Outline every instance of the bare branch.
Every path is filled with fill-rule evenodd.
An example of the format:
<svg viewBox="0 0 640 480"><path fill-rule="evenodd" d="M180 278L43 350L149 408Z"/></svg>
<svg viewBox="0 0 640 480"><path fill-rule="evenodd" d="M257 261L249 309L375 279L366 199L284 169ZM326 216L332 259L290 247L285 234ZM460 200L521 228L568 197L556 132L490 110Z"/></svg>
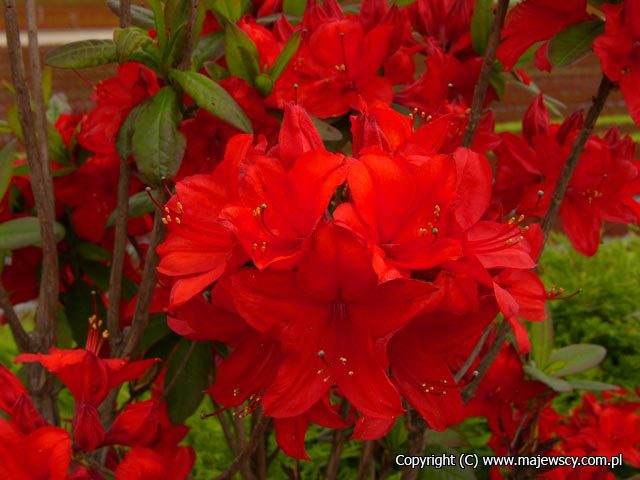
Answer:
<svg viewBox="0 0 640 480"><path fill-rule="evenodd" d="M341 457L344 444L348 436L348 429L336 429L333 433L332 449L329 457L325 471L325 480L335 480L338 474L341 461ZM342 402L340 408L340 416L344 418L348 416L350 405L346 398Z"/></svg>
<svg viewBox="0 0 640 480"><path fill-rule="evenodd" d="M17 346L20 352L28 352L30 349L30 339L29 334L25 331L15 310L11 303L9 294L0 281L0 306L3 310L8 323Z"/></svg>
<svg viewBox="0 0 640 480"><path fill-rule="evenodd" d="M473 364L479 355L489 335L495 326L491 323L485 330L482 334L475 346L473 350L465 362L455 375L454 378L457 384L462 379L469 369Z"/></svg>
<svg viewBox="0 0 640 480"><path fill-rule="evenodd" d="M261 439L264 432L271 420L270 417L266 417L261 414L257 421L249 441L239 454L234 459L225 472L222 473L213 479L216 480L228 480L232 478L235 473L239 470L241 465L252 455Z"/></svg>
<svg viewBox="0 0 640 480"><path fill-rule="evenodd" d="M551 230L558 214L562 201L587 141L593 130L600 114L613 87L613 83L604 75L603 75L596 95L585 119L583 126L574 143L571 151L564 165L559 178L556 184L550 204L545 217L542 222L542 228L544 235L543 249L547 241Z"/></svg>
<svg viewBox="0 0 640 480"><path fill-rule="evenodd" d="M135 308L131 326L123 347L118 356L122 358L130 356L137 348L147 327L149 318L149 310L154 290L156 286L157 273L156 270L159 262L159 258L156 250L158 246L162 241L164 237L165 229L162 220L164 212L158 209L155 213L153 226L141 281L138 292L138 297ZM160 204L164 204L168 198L165 191L159 199Z"/></svg>
<svg viewBox="0 0 640 480"><path fill-rule="evenodd" d="M484 60L475 89L468 121L464 134L462 142L463 147L470 148L472 144L482 116L484 102L493 72L497 50L500 39L502 28L509 4L509 0L499 0L494 15L494 19L485 52Z"/></svg>

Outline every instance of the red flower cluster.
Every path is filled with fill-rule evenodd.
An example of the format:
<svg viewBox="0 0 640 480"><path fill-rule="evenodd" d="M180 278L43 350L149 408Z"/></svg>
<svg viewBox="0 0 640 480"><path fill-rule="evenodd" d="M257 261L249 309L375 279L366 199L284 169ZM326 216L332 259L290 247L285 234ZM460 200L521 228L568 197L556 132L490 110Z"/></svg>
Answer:
<svg viewBox="0 0 640 480"><path fill-rule="evenodd" d="M595 254L598 248L604 221L627 224L639 222L640 216L640 204L635 198L640 192L640 171L635 157L637 145L628 137L621 138L618 129L614 127L602 138L596 135L590 135L560 209L560 217L564 230L574 246L580 253L590 256ZM564 163L557 159L566 159L582 123L581 113L576 113L561 124L551 124L541 95L529 107L523 121L523 133L519 136L509 133L500 134L503 143L496 149L497 165L495 199L506 211L517 210L529 216L544 218Z"/></svg>

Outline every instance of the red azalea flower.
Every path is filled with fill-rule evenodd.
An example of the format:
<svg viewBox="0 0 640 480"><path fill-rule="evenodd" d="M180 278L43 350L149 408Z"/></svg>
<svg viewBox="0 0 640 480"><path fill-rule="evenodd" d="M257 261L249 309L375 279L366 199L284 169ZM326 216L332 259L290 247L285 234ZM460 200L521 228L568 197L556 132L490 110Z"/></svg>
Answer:
<svg viewBox="0 0 640 480"><path fill-rule="evenodd" d="M26 434L11 422L0 418L0 477L5 479L20 480L66 480L71 457L71 439L68 432L62 428L47 426L40 427Z"/></svg>
<svg viewBox="0 0 640 480"><path fill-rule="evenodd" d="M115 140L119 129L129 113L133 108L149 96L153 96L160 89L154 72L141 64L130 62L118 67L118 76L102 81L97 87L93 96L96 105L83 121L80 133L78 135L78 142L85 148L95 153L108 155L115 153Z"/></svg>
<svg viewBox="0 0 640 480"><path fill-rule="evenodd" d="M235 307L251 326L265 334L275 328L281 343L283 359L276 376L267 389L262 400L266 414L279 418L296 416L308 410L336 383L347 399L363 414L379 418L394 418L403 412L398 393L387 376L385 346L390 336L405 324L417 313L435 302L434 289L429 283L407 280L398 280L378 286L376 277L370 266L371 258L365 246L346 230L329 224L318 229L310 252L306 254L297 272L243 270L232 277L232 293Z"/></svg>
<svg viewBox="0 0 640 480"><path fill-rule="evenodd" d="M10 418L14 426L18 428L24 435L28 434L41 427L45 426L46 422L35 408L24 386L7 368L0 364L0 410L3 410Z"/></svg>
<svg viewBox="0 0 640 480"><path fill-rule="evenodd" d="M502 33L502 42L497 51L497 57L508 71L513 68L521 56L532 46L538 42L544 42L539 51L546 58L546 46L552 37L570 25L590 19L586 12L587 0L567 0L559 2L552 0L525 0L516 5L508 13ZM547 62L537 62L542 65Z"/></svg>
<svg viewBox="0 0 640 480"><path fill-rule="evenodd" d="M38 362L59 378L71 392L76 403L74 413L73 425L74 439L77 446L86 451L92 451L101 444L104 438L104 431L99 419L97 408L107 396L110 390L126 382L139 378L158 360L152 359L130 362L125 359L101 359L98 354L107 336L98 332L98 319L91 317L86 349L63 350L52 347L48 354L21 354L16 357L15 362L23 363Z"/></svg>
<svg viewBox="0 0 640 480"><path fill-rule="evenodd" d="M278 418L274 419L275 438L279 446L285 454L295 458L306 460L310 459L306 451L304 443L304 439L310 423L314 423L326 428L339 429L348 427L349 424L339 415L338 408L330 403L328 396L325 396L314 405L306 412L296 417L282 418Z"/></svg>
<svg viewBox="0 0 640 480"><path fill-rule="evenodd" d="M170 452L165 452L159 453L152 449L139 447L134 447L125 456L121 463L117 467L115 474L117 480L185 480L189 475L195 462L195 453L191 447L177 447Z"/></svg>
<svg viewBox="0 0 640 480"><path fill-rule="evenodd" d="M412 26L421 34L432 39L437 42L442 50L453 53L464 52L468 54L471 47L471 35L470 31L472 14L474 6L474 0L417 0L408 9Z"/></svg>
<svg viewBox="0 0 640 480"><path fill-rule="evenodd" d="M241 164L252 147L253 139L252 135L237 135L229 141L223 162L209 175L202 174L189 177L176 184L176 194L167 204L166 209L170 212L165 219L167 226L166 240L157 248L160 259L158 270L161 274L175 278L171 295L171 303L176 305L187 301L217 280L230 265L237 267L244 263L245 257L233 233L218 221L219 211L237 196Z"/></svg>
<svg viewBox="0 0 640 480"><path fill-rule="evenodd" d="M458 258L462 252L460 240L449 238L450 220L453 214L453 203L457 199L456 182L456 165L454 159L448 156L420 157L420 165L411 165L402 159L382 154L368 153L349 165L348 185L353 202L340 205L334 214L336 222L351 229L368 242L373 255L373 265L381 282L395 278L408 277L411 270L427 270L447 261ZM412 161L418 162L415 156Z"/></svg>
<svg viewBox="0 0 640 480"><path fill-rule="evenodd" d="M631 116L636 124L640 126L640 96L636 87L640 81L640 63L639 59L640 49L639 43L640 39L640 9L637 2L626 0L619 5L605 4L602 8L606 16L605 33L597 38L593 45L593 50L600 59L603 72L611 81L618 82Z"/></svg>
<svg viewBox="0 0 640 480"><path fill-rule="evenodd" d="M280 105L297 99L311 114L321 118L340 116L359 106L362 97L367 103L377 100L390 103L393 97L392 85L389 81L377 74L385 59L393 27L385 24L376 26L366 33L360 23L354 20L343 18L333 18L323 21L307 35L285 74L276 87L275 95ZM297 89L292 88L294 83L298 85Z"/></svg>

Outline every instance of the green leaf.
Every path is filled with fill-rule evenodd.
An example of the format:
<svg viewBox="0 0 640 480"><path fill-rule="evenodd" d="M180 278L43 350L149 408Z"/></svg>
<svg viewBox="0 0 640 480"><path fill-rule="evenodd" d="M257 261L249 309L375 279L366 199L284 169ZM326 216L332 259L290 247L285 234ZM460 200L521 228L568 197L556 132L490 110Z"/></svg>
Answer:
<svg viewBox="0 0 640 480"><path fill-rule="evenodd" d="M14 250L30 246L39 246L41 241L39 221L37 217L20 217L22 218L13 219L0 224L0 250ZM57 241L60 241L64 236L65 231L63 226L57 222L54 222L54 232Z"/></svg>
<svg viewBox="0 0 640 480"><path fill-rule="evenodd" d="M602 391L611 390L616 390L620 389L620 386L604 383L596 381L577 379L567 380L570 385L576 390Z"/></svg>
<svg viewBox="0 0 640 480"><path fill-rule="evenodd" d="M149 30L155 28L155 24L152 11L144 7L137 5L131 5L131 17L133 25ZM120 0L108 0L107 3L109 8L118 16L120 11Z"/></svg>
<svg viewBox="0 0 640 480"><path fill-rule="evenodd" d="M46 115L48 120L51 124L55 124L56 122L62 114L67 114L71 113L71 108L68 102L67 98L65 94L61 92L57 92L51 96L47 107L47 111Z"/></svg>
<svg viewBox="0 0 640 480"><path fill-rule="evenodd" d="M186 23L188 17L190 4L189 0L166 0L164 6L164 18L165 24L169 26L169 30L173 36L180 26Z"/></svg>
<svg viewBox="0 0 640 480"><path fill-rule="evenodd" d="M283 0L282 6L282 10L285 14L292 15L300 17L304 14L305 8L306 8L307 0Z"/></svg>
<svg viewBox="0 0 640 480"><path fill-rule="evenodd" d="M90 260L81 260L80 265L81 269L101 291L108 291L110 278L110 269L108 266L101 262ZM122 282L122 295L124 300L130 300L137 292L137 285L128 277L124 276Z"/></svg>
<svg viewBox="0 0 640 480"><path fill-rule="evenodd" d="M135 127L135 123L138 116L143 110L149 106L152 100L150 99L145 99L145 100L132 109L118 131L115 144L116 144L116 149L120 158L128 159L133 152L132 139Z"/></svg>
<svg viewBox="0 0 640 480"><path fill-rule="evenodd" d="M17 105L12 103L7 110L7 122L13 133L15 137L19 140L23 140L23 135L21 126L18 114Z"/></svg>
<svg viewBox="0 0 640 480"><path fill-rule="evenodd" d="M11 128L9 126L8 122L5 120L0 120L0 135L2 135L7 134L12 132Z"/></svg>
<svg viewBox="0 0 640 480"><path fill-rule="evenodd" d="M117 58L115 43L111 40L84 40L67 44L51 50L45 57L45 63L50 66L65 69L79 69L93 67L107 64L115 62Z"/></svg>
<svg viewBox="0 0 640 480"><path fill-rule="evenodd" d="M163 62L164 65L168 68L175 66L179 63L186 44L186 24L184 23L174 31L169 39L168 45L165 51L165 56Z"/></svg>
<svg viewBox="0 0 640 480"><path fill-rule="evenodd" d="M339 141L343 139L343 136L340 130L332 126L328 123L314 116L310 116L311 120L319 134L322 140L327 141Z"/></svg>
<svg viewBox="0 0 640 480"><path fill-rule="evenodd" d="M560 392L568 392L572 390L572 387L570 383L566 381L550 376L538 369L534 366L530 364L523 366L525 372L535 379L545 384L555 391Z"/></svg>
<svg viewBox="0 0 640 480"><path fill-rule="evenodd" d="M204 67L209 75L214 81L218 82L230 77L230 73L222 66L217 63L213 62L205 62Z"/></svg>
<svg viewBox="0 0 640 480"><path fill-rule="evenodd" d="M251 122L246 116L243 111L235 101L224 89L211 79L197 72L185 72L177 70L171 70L170 77L179 84L182 88L194 101L199 106L215 116L245 132L252 132Z"/></svg>
<svg viewBox="0 0 640 480"><path fill-rule="evenodd" d="M471 22L471 29L472 45L475 52L479 55L484 55L485 53L492 26L494 16L493 13L493 0L477 0L474 7Z"/></svg>
<svg viewBox="0 0 640 480"><path fill-rule="evenodd" d="M231 23L235 24L242 16L247 7L247 1L231 0L215 0L213 3L213 11L221 18Z"/></svg>
<svg viewBox="0 0 640 480"><path fill-rule="evenodd" d="M136 27L129 27L127 28L115 28L113 35L113 41L115 45L117 61L121 64L129 61L134 54L135 53L143 49L144 47L152 44L152 40L148 35L146 31Z"/></svg>
<svg viewBox="0 0 640 480"><path fill-rule="evenodd" d="M42 90L45 106L47 106L52 94L52 69L47 67L42 69Z"/></svg>
<svg viewBox="0 0 640 480"><path fill-rule="evenodd" d="M89 242L80 242L75 246L75 250L78 255L83 258L88 260L99 261L107 260L111 258L111 253L103 248L97 245L93 244Z"/></svg>
<svg viewBox="0 0 640 480"><path fill-rule="evenodd" d="M592 368L600 364L605 357L607 352L605 348L599 345L589 344L573 344L559 349L552 352L549 358L549 364L546 371L551 373L555 376L564 376L579 373Z"/></svg>
<svg viewBox="0 0 640 480"><path fill-rule="evenodd" d="M551 40L549 46L548 53L551 64L556 67L565 66L575 62L583 57L591 51L592 44L596 37L600 35L604 32L604 22L599 21L588 21L572 25L554 36Z"/></svg>
<svg viewBox="0 0 640 480"><path fill-rule="evenodd" d="M453 465L442 465L439 469L435 466L428 466L420 471L419 480L473 480L476 478L472 468L462 468L455 460ZM449 458L453 457L457 459L458 455L457 450L439 445L428 445L424 454L435 459Z"/></svg>
<svg viewBox="0 0 640 480"><path fill-rule="evenodd" d="M0 200L3 199L6 192L10 184L14 169L14 157L16 146L16 140L12 138L0 151Z"/></svg>
<svg viewBox="0 0 640 480"><path fill-rule="evenodd" d="M221 58L224 54L224 36L222 32L214 32L201 38L194 50L192 57L193 70L200 71L205 61L215 61Z"/></svg>
<svg viewBox="0 0 640 480"><path fill-rule="evenodd" d="M156 208L146 192L144 191L135 194L129 198L128 217L140 217L150 213ZM107 222L107 227L112 227L115 223L116 210L114 210L110 215ZM151 191L152 195L157 199L158 195L157 191Z"/></svg>
<svg viewBox="0 0 640 480"><path fill-rule="evenodd" d="M204 395L203 391L209 386L209 375L212 365L211 352L208 342L199 342L194 345L190 342L182 339L170 359L165 379L165 388L173 383L173 385L167 394L166 400L169 414L174 424L181 424L198 408ZM187 361L182 369L183 361ZM185 360L187 355L190 356Z"/></svg>
<svg viewBox="0 0 640 480"><path fill-rule="evenodd" d="M149 349L150 347L158 342L172 333L166 322L166 314L152 314L149 318L148 326L145 330L138 351L143 352Z"/></svg>
<svg viewBox="0 0 640 480"><path fill-rule="evenodd" d="M185 138L178 130L178 125L181 119L177 94L173 88L166 86L161 89L152 99L150 104L140 112L135 120L134 131L132 137L132 147L134 158L140 172L148 183L161 186L163 178L171 178L179 169L185 149Z"/></svg>
<svg viewBox="0 0 640 480"><path fill-rule="evenodd" d="M531 322L529 331L531 344L531 352L530 356L537 368L544 370L547 364L553 348L554 335L553 328L553 323L550 309L547 309L547 318L541 322Z"/></svg>
<svg viewBox="0 0 640 480"><path fill-rule="evenodd" d="M288 64L298 50L301 40L300 30L298 30L290 37L285 46L273 64L269 72L270 78L275 82L280 76L286 68Z"/></svg>
<svg viewBox="0 0 640 480"><path fill-rule="evenodd" d="M48 125L48 145L51 159L60 166L71 166L72 164L69 153L60 133L53 125Z"/></svg>
<svg viewBox="0 0 640 480"><path fill-rule="evenodd" d="M256 46L244 31L234 24L228 23L225 29L225 56L228 68L231 74L248 81L252 86L255 78L260 74L259 56Z"/></svg>

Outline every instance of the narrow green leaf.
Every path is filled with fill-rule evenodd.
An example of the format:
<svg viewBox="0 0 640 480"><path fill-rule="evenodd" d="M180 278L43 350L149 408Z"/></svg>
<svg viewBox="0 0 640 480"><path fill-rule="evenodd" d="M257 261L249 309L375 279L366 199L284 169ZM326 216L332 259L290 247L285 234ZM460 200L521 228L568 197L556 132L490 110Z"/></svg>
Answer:
<svg viewBox="0 0 640 480"><path fill-rule="evenodd" d="M42 69L42 90L45 106L47 106L52 94L52 69L47 67Z"/></svg>
<svg viewBox="0 0 640 480"><path fill-rule="evenodd" d="M178 171L185 149L185 138L177 129L181 118L177 94L173 88L166 86L161 89L152 99L150 104L140 112L135 120L134 131L132 137L132 147L134 158L140 172L149 184L162 185L162 178L171 178Z"/></svg>
<svg viewBox="0 0 640 480"><path fill-rule="evenodd" d="M328 123L314 116L310 116L311 120L319 134L322 140L327 141L339 141L343 139L343 136L340 130L332 126Z"/></svg>
<svg viewBox="0 0 640 480"><path fill-rule="evenodd" d="M566 381L550 376L538 369L534 366L529 364L530 365L524 365L524 371L528 374L533 378L545 384L554 390L558 392L567 392L572 390L572 386Z"/></svg>
<svg viewBox="0 0 640 480"><path fill-rule="evenodd" d="M252 41L243 30L234 24L228 23L225 28L225 56L228 68L231 74L248 81L251 85L260 72L259 57L256 45Z"/></svg>
<svg viewBox="0 0 640 480"><path fill-rule="evenodd" d="M197 72L187 72L176 70L171 70L170 77L179 84L182 88L194 101L199 106L215 116L245 132L252 132L251 122L246 116L243 111L235 101L224 89L211 79Z"/></svg>
<svg viewBox="0 0 640 480"><path fill-rule="evenodd" d="M552 352L549 358L549 363L547 371L555 376L564 376L579 373L592 368L600 364L606 355L606 349L600 345L588 344L573 344L559 349Z"/></svg>
<svg viewBox="0 0 640 480"><path fill-rule="evenodd" d="M282 10L285 14L292 15L300 17L304 14L305 8L306 8L307 0L283 0L282 6Z"/></svg>
<svg viewBox="0 0 640 480"><path fill-rule="evenodd" d="M128 217L139 217L151 213L155 207L153 203L145 191L139 192L129 197L128 204ZM107 222L107 227L112 227L115 223L115 209L110 215ZM152 195L157 199L158 195L157 191L152 191Z"/></svg>
<svg viewBox="0 0 640 480"><path fill-rule="evenodd" d="M531 354L530 356L537 368L544 370L548 363L553 347L554 335L552 318L550 309L547 309L547 318L541 322L531 322L530 327Z"/></svg>
<svg viewBox="0 0 640 480"><path fill-rule="evenodd" d="M45 63L50 66L65 69L79 69L92 67L112 63L116 61L116 48L113 40L84 40L67 44L51 50L45 57Z"/></svg>
<svg viewBox="0 0 640 480"><path fill-rule="evenodd" d="M190 342L182 339L171 357L167 370L165 380L165 388L172 384L166 398L169 415L174 424L181 424L187 418L193 414L200 404L204 395L203 391L210 385L209 375L212 365L211 352L208 342L199 342L194 345Z"/></svg>
<svg viewBox="0 0 640 480"><path fill-rule="evenodd" d="M290 37L285 46L273 64L269 72L269 75L274 82L277 80L286 68L288 64L298 50L301 40L300 30L298 30Z"/></svg>
<svg viewBox="0 0 640 480"><path fill-rule="evenodd" d="M493 0L476 0L471 21L471 29L472 45L475 52L479 55L484 55L487 45L493 21Z"/></svg>
<svg viewBox="0 0 640 480"><path fill-rule="evenodd" d="M235 24L242 16L249 2L237 0L214 0L213 5L213 11L224 20Z"/></svg>
<svg viewBox="0 0 640 480"><path fill-rule="evenodd" d="M81 257L88 260L99 261L107 260L111 258L111 253L103 248L95 244L88 242L80 242L74 247L77 254Z"/></svg>
<svg viewBox="0 0 640 480"><path fill-rule="evenodd" d="M616 390L620 389L620 386L595 381L578 379L568 380L568 383L576 390L602 391L611 390Z"/></svg>
<svg viewBox="0 0 640 480"><path fill-rule="evenodd" d="M192 57L192 61L193 69L196 71L200 70L206 61L216 61L224 55L224 36L222 32L213 32L213 33L206 35L200 39L194 50Z"/></svg>
<svg viewBox="0 0 640 480"><path fill-rule="evenodd" d="M39 222L37 217L20 217L22 218L13 219L0 224L0 250L14 250L30 246L36 246L40 245L41 239ZM54 230L57 241L60 241L64 236L65 231L62 225L55 221L54 226Z"/></svg>
<svg viewBox="0 0 640 480"><path fill-rule="evenodd" d="M0 200L3 199L9 187L14 170L14 155L16 147L16 140L12 138L0 151Z"/></svg>
<svg viewBox="0 0 640 480"><path fill-rule="evenodd" d="M120 158L128 159L133 152L132 139L136 120L138 116L143 110L149 106L152 101L150 98L145 100L132 109L118 131L116 138L116 149Z"/></svg>
<svg viewBox="0 0 640 480"><path fill-rule="evenodd" d="M565 66L577 61L591 51L592 44L596 37L600 35L604 32L604 22L599 20L597 21L588 21L572 25L554 36L551 40L549 45L548 54L552 65L556 67Z"/></svg>
<svg viewBox="0 0 640 480"><path fill-rule="evenodd" d="M142 49L146 46L152 44L152 40L148 35L146 31L136 27L129 27L127 28L115 28L113 35L113 39L116 50L116 56L119 63L124 63L130 60L134 53Z"/></svg>

